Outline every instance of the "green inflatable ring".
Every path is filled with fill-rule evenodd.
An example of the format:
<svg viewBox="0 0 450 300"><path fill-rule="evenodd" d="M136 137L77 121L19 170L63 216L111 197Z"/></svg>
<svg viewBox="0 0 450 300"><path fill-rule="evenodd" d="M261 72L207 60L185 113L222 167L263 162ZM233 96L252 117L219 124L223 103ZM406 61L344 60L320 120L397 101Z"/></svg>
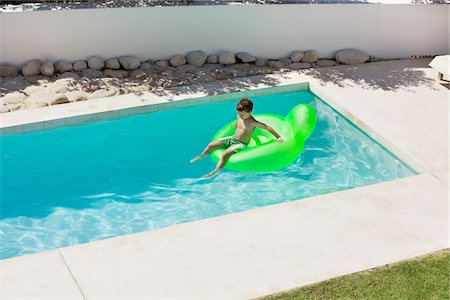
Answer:
<svg viewBox="0 0 450 300"><path fill-rule="evenodd" d="M249 172L268 172L278 170L292 163L300 154L303 149L305 140L310 136L315 127L316 121L316 115L315 111L310 105L304 104L298 104L285 117L272 114L262 114L254 116L257 120L270 126L276 130L283 137L283 142L277 143L274 136L266 130L257 127L247 147L239 152L231 155L224 168L233 170ZM216 133L212 140L217 140L221 138L234 135L236 129L232 126L236 122L235 120L227 124ZM217 162L226 149L220 148L215 150L211 154L212 159Z"/></svg>

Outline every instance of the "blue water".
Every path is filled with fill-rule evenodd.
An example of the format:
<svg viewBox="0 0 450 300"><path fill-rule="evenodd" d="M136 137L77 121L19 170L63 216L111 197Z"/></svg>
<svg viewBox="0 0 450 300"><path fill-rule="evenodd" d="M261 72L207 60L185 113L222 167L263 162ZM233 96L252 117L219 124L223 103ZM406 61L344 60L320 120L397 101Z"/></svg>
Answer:
<svg viewBox="0 0 450 300"><path fill-rule="evenodd" d="M307 90L291 93L254 97L254 113L271 113L285 115L297 103L308 103L316 109L318 120L315 131L306 142L304 150L295 163L279 171L266 173L246 173L224 170L208 181L200 178L214 168L214 163L209 157L193 164L188 163L190 159L201 152L217 130L235 117L235 101L225 102L158 112L70 127L0 137L1 167L0 255L1 259L107 238L250 209L268 205L409 176L415 173Z"/></svg>

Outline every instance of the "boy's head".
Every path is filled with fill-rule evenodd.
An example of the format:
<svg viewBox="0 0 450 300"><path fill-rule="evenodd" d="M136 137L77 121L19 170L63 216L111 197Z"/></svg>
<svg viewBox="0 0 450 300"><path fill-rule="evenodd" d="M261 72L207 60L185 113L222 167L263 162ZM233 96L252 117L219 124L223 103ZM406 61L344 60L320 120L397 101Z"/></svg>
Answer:
<svg viewBox="0 0 450 300"><path fill-rule="evenodd" d="M253 109L253 102L247 98L242 98L238 103L236 107L236 110L239 112L243 111L249 113L251 113Z"/></svg>

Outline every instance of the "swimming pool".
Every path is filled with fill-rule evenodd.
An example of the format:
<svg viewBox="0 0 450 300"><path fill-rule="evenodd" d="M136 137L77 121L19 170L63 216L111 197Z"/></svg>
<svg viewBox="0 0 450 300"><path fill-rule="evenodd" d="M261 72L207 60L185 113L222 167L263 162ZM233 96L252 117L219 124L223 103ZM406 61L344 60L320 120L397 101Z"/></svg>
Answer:
<svg viewBox="0 0 450 300"><path fill-rule="evenodd" d="M306 142L304 150L295 163L279 171L264 173L244 173L224 170L209 181L200 178L214 167L212 160L207 158L194 164L189 163L190 159L201 152L217 130L235 117L235 105L237 100L161 111L81 125L0 137L2 163L0 237L0 259L38 252L121 235L159 228L293 200L414 175L414 171L354 126L308 90L294 92L253 97L256 113L271 113L285 115L295 104L308 103L316 109L318 119L315 131Z"/></svg>

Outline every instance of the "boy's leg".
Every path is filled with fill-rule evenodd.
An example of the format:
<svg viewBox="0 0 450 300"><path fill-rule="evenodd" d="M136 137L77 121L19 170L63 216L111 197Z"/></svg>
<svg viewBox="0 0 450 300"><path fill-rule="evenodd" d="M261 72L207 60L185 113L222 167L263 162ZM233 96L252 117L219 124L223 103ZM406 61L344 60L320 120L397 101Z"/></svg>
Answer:
<svg viewBox="0 0 450 300"><path fill-rule="evenodd" d="M209 173L204 176L204 178L209 178L216 174L218 172L225 166L226 162L231 155L235 153L235 150L230 148L225 151L217 164L215 169Z"/></svg>
<svg viewBox="0 0 450 300"><path fill-rule="evenodd" d="M210 154L211 151L217 148L223 147L221 141L214 141L210 143L207 146L200 155L197 156L192 159L191 160L190 162L192 163L201 159L207 155Z"/></svg>

